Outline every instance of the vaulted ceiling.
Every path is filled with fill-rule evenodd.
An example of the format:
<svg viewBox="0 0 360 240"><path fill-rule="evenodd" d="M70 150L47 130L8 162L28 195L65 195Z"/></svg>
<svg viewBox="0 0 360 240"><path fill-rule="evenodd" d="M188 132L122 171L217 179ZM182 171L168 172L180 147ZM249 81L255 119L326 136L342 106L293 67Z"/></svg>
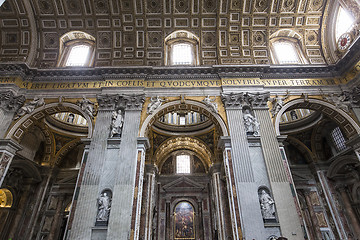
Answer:
<svg viewBox="0 0 360 240"><path fill-rule="evenodd" d="M62 35L70 31L79 30L90 34L96 38L96 47L95 66L124 66L135 65L164 66L164 38L175 30L188 30L200 38L200 65L247 65L270 64L269 39L278 36L292 36L297 35L304 52L312 64L326 64L321 43L321 35L324 16L327 15L328 4L334 2L323 0L81 0L6 0L0 10L0 52L0 62L12 61L25 62L32 67L45 68L55 68L59 55L59 40Z"/></svg>

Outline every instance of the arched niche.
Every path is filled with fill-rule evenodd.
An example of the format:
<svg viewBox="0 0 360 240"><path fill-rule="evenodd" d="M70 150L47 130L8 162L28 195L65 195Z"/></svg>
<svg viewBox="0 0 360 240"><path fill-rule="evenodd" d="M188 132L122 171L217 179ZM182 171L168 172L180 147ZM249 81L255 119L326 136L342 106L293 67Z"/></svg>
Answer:
<svg viewBox="0 0 360 240"><path fill-rule="evenodd" d="M213 122L216 128L221 136L228 136L228 129L220 115L213 112L204 104L196 101L190 100L185 100L182 103L180 99L175 101L172 101L164 104L154 111L151 115L147 116L140 129L139 137L146 137L148 134L150 128L156 120L160 118L160 116L164 115L171 112L178 110L189 110L198 112L203 114Z"/></svg>
<svg viewBox="0 0 360 240"><path fill-rule="evenodd" d="M294 100L290 101L283 106L276 116L275 121L275 126L276 134L280 136L280 126L281 116L287 111L293 109L310 109L316 111L320 111L331 119L341 127L347 137L350 138L360 133L360 128L357 124L354 119L345 112L337 108L333 105L329 103L322 100L309 98L309 99L298 98Z"/></svg>

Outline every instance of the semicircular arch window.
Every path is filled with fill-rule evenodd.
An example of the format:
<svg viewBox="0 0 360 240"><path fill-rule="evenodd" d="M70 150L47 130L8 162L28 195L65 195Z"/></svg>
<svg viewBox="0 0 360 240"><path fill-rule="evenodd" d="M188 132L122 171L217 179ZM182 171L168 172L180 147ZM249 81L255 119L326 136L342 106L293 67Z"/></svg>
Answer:
<svg viewBox="0 0 360 240"><path fill-rule="evenodd" d="M335 30L335 37L336 41L338 40L341 35L349 31L351 28L355 20L353 16L345 9L341 6L340 6L337 14Z"/></svg>

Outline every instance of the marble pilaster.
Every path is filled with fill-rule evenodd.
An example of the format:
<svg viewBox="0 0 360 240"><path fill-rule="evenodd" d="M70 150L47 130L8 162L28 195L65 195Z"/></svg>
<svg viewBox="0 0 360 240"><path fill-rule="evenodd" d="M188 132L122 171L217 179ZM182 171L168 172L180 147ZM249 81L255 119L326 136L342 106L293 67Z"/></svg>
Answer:
<svg viewBox="0 0 360 240"><path fill-rule="evenodd" d="M107 239L122 239L120 240L134 239L135 235L135 230L138 232L136 223L139 218L138 206L141 210L141 198L139 199L142 193L142 183L140 183L140 175L143 176L143 162L145 154L139 149L141 147L138 141L138 135L142 105L145 99L144 95L133 95L129 96L125 95L122 96L113 96L118 99L118 108L126 109L125 110L124 120L119 153L119 155L115 157L118 159L116 169L116 174L113 191L113 196L108 228Z"/></svg>
<svg viewBox="0 0 360 240"><path fill-rule="evenodd" d="M292 194L291 187L291 176L287 176L287 170L284 165L274 127L271 120L266 102L265 100L263 106L254 107L254 111L257 118L260 123L260 138L265 162L267 169L272 193L274 197L277 214L281 230L283 236L292 239L303 239L304 235L301 226L300 215L296 210L300 208L297 206L296 197Z"/></svg>

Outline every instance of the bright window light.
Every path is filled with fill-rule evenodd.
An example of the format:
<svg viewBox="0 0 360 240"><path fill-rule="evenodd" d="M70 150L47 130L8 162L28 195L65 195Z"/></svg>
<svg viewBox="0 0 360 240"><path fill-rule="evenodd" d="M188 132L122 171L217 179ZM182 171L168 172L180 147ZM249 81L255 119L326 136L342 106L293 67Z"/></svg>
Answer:
<svg viewBox="0 0 360 240"><path fill-rule="evenodd" d="M300 63L300 60L297 51L292 43L288 42L275 42L274 41L273 46L276 56L277 59L280 64L296 64Z"/></svg>
<svg viewBox="0 0 360 240"><path fill-rule="evenodd" d="M176 172L181 174L182 173L190 173L190 156L188 155L178 155L176 158Z"/></svg>
<svg viewBox="0 0 360 240"><path fill-rule="evenodd" d="M338 13L336 23L336 27L335 34L336 40L344 33L348 32L355 20L351 14L346 11L343 7L340 7Z"/></svg>
<svg viewBox="0 0 360 240"><path fill-rule="evenodd" d="M186 121L185 116L180 116L179 121L180 119L179 124L181 125L185 125L186 123Z"/></svg>
<svg viewBox="0 0 360 240"><path fill-rule="evenodd" d="M84 45L79 45L72 47L66 63L66 66L84 66L88 60L88 58L90 50L90 46Z"/></svg>
<svg viewBox="0 0 360 240"><path fill-rule="evenodd" d="M193 60L192 47L190 44L183 43L179 43L172 46L172 64L175 65L189 65L193 64Z"/></svg>

